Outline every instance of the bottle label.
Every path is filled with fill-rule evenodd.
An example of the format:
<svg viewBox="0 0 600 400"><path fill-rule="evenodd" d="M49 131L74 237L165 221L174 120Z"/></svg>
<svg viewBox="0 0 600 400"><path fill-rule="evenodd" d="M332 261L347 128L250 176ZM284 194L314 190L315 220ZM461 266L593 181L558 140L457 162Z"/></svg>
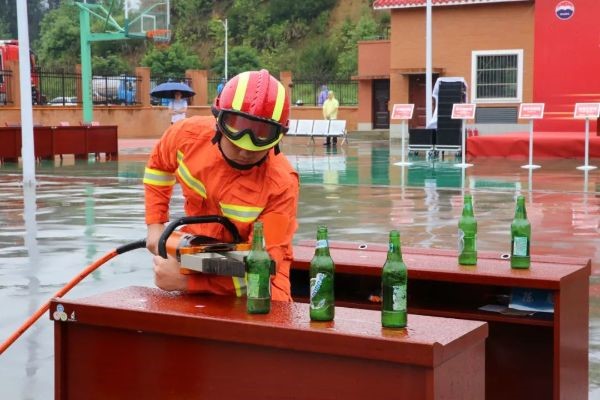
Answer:
<svg viewBox="0 0 600 400"><path fill-rule="evenodd" d="M406 286L402 285L392 285L393 304L392 305L393 311L405 311L407 306L407 290Z"/></svg>
<svg viewBox="0 0 600 400"><path fill-rule="evenodd" d="M247 276L247 297L250 298L259 298L260 278L259 274L248 273Z"/></svg>
<svg viewBox="0 0 600 400"><path fill-rule="evenodd" d="M310 296L311 300L317 295L321 287L326 276L324 273L317 273L315 277L315 278L310 279Z"/></svg>
<svg viewBox="0 0 600 400"><path fill-rule="evenodd" d="M513 255L516 256L528 256L527 251L528 238L526 237L521 237L517 236L513 238Z"/></svg>
<svg viewBox="0 0 600 400"><path fill-rule="evenodd" d="M316 245L316 249L325 248L329 247L328 246L328 240L317 240Z"/></svg>
<svg viewBox="0 0 600 400"><path fill-rule="evenodd" d="M472 236L466 236L462 229L458 229L458 253L461 254L466 250L472 252L477 251L476 238L476 234Z"/></svg>

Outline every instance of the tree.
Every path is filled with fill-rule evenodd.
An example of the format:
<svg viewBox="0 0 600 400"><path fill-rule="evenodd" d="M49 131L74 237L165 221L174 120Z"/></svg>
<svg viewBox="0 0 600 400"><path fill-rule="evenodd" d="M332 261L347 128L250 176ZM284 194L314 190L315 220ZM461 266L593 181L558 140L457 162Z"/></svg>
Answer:
<svg viewBox="0 0 600 400"><path fill-rule="evenodd" d="M158 76L165 77L169 76L174 77L184 77L186 69L198 69L202 66L197 55L190 50L188 46L186 46L180 42L175 42L165 49L161 49L156 47L152 47L149 52L146 53L141 62L142 66L150 67L153 75Z"/></svg>
<svg viewBox="0 0 600 400"><path fill-rule="evenodd" d="M251 47L241 46L236 46L228 52L228 74L230 78L242 72L252 70L257 70L261 68L261 66L257 51ZM213 61L212 67L212 71L219 76L224 76L224 57L217 56Z"/></svg>
<svg viewBox="0 0 600 400"><path fill-rule="evenodd" d="M334 77L337 65L337 59L334 48L326 41L322 41L322 40L306 47L301 53L297 63L296 73L300 79L305 79L325 81L333 78Z"/></svg>
<svg viewBox="0 0 600 400"><path fill-rule="evenodd" d="M40 37L37 43L37 52L41 65L47 68L64 68L64 66L74 66L80 63L80 44L79 15L77 6L63 2L59 8L47 12L41 22L40 27Z"/></svg>

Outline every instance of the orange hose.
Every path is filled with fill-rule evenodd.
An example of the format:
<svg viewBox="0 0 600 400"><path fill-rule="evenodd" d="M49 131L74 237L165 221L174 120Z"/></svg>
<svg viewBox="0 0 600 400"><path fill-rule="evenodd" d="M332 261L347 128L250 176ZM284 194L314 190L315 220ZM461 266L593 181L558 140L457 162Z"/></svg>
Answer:
<svg viewBox="0 0 600 400"><path fill-rule="evenodd" d="M0 355L13 343L29 328L49 309L50 301L54 298L59 298L63 296L88 275L102 265L119 254L116 248L91 264L82 271L64 286L51 298L32 315L27 320L4 342L0 346Z"/></svg>

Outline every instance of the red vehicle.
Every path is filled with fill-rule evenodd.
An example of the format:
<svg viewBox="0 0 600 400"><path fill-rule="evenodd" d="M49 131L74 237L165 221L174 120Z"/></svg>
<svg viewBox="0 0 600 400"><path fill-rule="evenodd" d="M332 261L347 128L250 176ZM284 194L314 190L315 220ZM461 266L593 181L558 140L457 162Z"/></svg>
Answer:
<svg viewBox="0 0 600 400"><path fill-rule="evenodd" d="M18 60L19 56L18 40L0 40L0 104L6 104L9 99L7 99L7 87L11 84L18 84L15 82L10 82L10 74L5 64L8 60ZM39 74L35 72L37 67L37 61L34 53L30 52L31 77L32 93L32 100L33 104L45 104L45 99L40 90L39 91L40 85Z"/></svg>

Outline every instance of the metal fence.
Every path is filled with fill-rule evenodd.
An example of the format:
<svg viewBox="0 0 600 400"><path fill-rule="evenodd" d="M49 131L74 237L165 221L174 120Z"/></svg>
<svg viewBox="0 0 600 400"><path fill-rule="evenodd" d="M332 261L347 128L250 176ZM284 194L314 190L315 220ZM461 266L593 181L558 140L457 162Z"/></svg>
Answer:
<svg viewBox="0 0 600 400"><path fill-rule="evenodd" d="M323 85L327 86L328 91L333 91L340 105L358 105L358 82L350 80L340 80L323 82L314 80L294 80L292 88L292 104L299 105L312 105L310 106L320 105L318 101L320 93Z"/></svg>
<svg viewBox="0 0 600 400"><path fill-rule="evenodd" d="M94 76L92 80L92 96L94 104L103 105L125 105L123 106L137 105L141 103L141 95L139 88L141 81L141 77L133 75L122 74L117 76Z"/></svg>
<svg viewBox="0 0 600 400"><path fill-rule="evenodd" d="M12 77L12 71L8 70L0 70L0 105L5 105L12 104L11 94L12 90L11 90L13 82Z"/></svg>
<svg viewBox="0 0 600 400"><path fill-rule="evenodd" d="M218 86L220 82L221 84L222 78L209 78L207 81L207 104L212 105L216 96L218 95Z"/></svg>

